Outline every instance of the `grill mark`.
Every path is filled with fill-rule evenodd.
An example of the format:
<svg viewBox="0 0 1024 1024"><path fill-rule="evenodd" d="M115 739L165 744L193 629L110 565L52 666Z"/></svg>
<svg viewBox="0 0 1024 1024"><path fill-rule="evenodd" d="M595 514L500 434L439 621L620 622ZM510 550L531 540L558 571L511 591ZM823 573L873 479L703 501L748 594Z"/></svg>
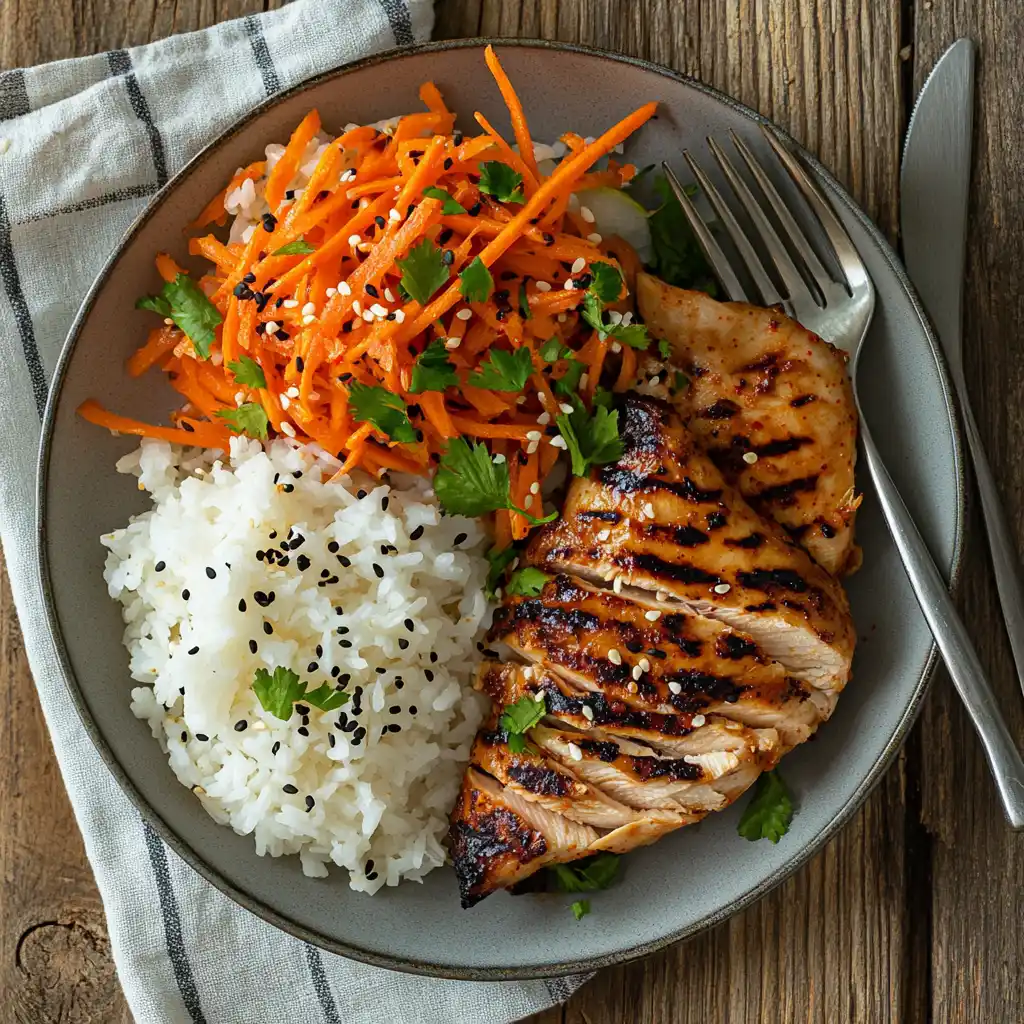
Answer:
<svg viewBox="0 0 1024 1024"><path fill-rule="evenodd" d="M619 513L612 511L582 511L577 514L577 518L584 520L597 520L608 523L618 523L622 518Z"/></svg>
<svg viewBox="0 0 1024 1024"><path fill-rule="evenodd" d="M629 494L641 491L656 493L660 491L668 492L687 501L695 503L719 503L722 493L720 489L704 490L697 486L690 477L684 477L682 482L668 481L656 478L624 468L620 465L613 465L602 468L599 472L599 479L601 483L622 494Z"/></svg>
<svg viewBox="0 0 1024 1024"><path fill-rule="evenodd" d="M739 372L753 372L761 370L765 370L775 366L779 356L775 353L767 353L756 360L739 368Z"/></svg>
<svg viewBox="0 0 1024 1024"><path fill-rule="evenodd" d="M776 440L752 448L759 457L768 457L784 455L797 450L805 445L813 442L812 438L804 436L793 436Z"/></svg>
<svg viewBox="0 0 1024 1024"><path fill-rule="evenodd" d="M670 715L636 709L620 701L608 701L604 694L594 693L578 698L568 696L552 681L545 681L543 686L548 713L557 716L583 717L583 706L588 705L594 714L593 725L632 729L650 732L665 736L684 736L693 731L691 716Z"/></svg>
<svg viewBox="0 0 1024 1024"><path fill-rule="evenodd" d="M742 571L737 574L737 580L745 587L749 589L760 590L770 593L777 589L789 590L795 593L807 593L810 589L809 585L795 570L783 569L758 569L750 571Z"/></svg>
<svg viewBox="0 0 1024 1024"><path fill-rule="evenodd" d="M707 572L694 566L686 564L673 564L653 555L640 553L630 556L625 556L624 560L630 561L633 565L657 578L669 579L686 584L716 584L721 582L721 577Z"/></svg>
<svg viewBox="0 0 1024 1024"><path fill-rule="evenodd" d="M745 610L753 613L769 611L773 611L777 609L777 607L775 603L771 601L766 601L759 604L755 604L746 606Z"/></svg>
<svg viewBox="0 0 1024 1024"><path fill-rule="evenodd" d="M729 419L736 415L739 411L739 406L730 400L726 399L719 399L710 406L698 411L697 416L704 419L715 420L720 420Z"/></svg>
<svg viewBox="0 0 1024 1024"><path fill-rule="evenodd" d="M790 400L790 406L793 408L800 408L817 400L817 396L812 394L806 394Z"/></svg>
<svg viewBox="0 0 1024 1024"><path fill-rule="evenodd" d="M735 633L721 634L716 640L715 649L719 657L730 660L739 660L750 657L763 661L757 644L751 640Z"/></svg>
<svg viewBox="0 0 1024 1024"><path fill-rule="evenodd" d="M726 546L739 548L749 550L755 550L763 546L766 540L763 534L755 532L746 537L736 540L737 539L726 538L724 542Z"/></svg>
<svg viewBox="0 0 1024 1024"><path fill-rule="evenodd" d="M548 765L540 765L528 763L521 759L517 759L510 762L506 770L510 779L530 792L540 795L552 797L565 797L571 795L572 783L568 776L562 774Z"/></svg>
<svg viewBox="0 0 1024 1024"><path fill-rule="evenodd" d="M818 474L797 479L766 489L753 497L759 502L776 504L782 507L788 507L795 503L796 493L813 492L817 487Z"/></svg>
<svg viewBox="0 0 1024 1024"><path fill-rule="evenodd" d="M747 687L738 684L730 679L695 670L688 670L672 674L666 681L676 682L683 688L680 694L670 694L670 702L678 711L691 712L697 711L715 701L730 703L736 703Z"/></svg>
<svg viewBox="0 0 1024 1024"><path fill-rule="evenodd" d="M620 765L620 770L624 769L635 774L642 782L660 778L667 778L678 781L693 781L701 778L704 773L699 765L689 763L682 759L657 758L652 756L637 756L622 754L619 747L613 742L592 740L580 740L576 742L582 752L591 754L606 763L624 761L626 765Z"/></svg>
<svg viewBox="0 0 1024 1024"><path fill-rule="evenodd" d="M722 528L726 526L728 522L727 518L722 512L711 512L706 515L706 519L710 530Z"/></svg>
<svg viewBox="0 0 1024 1024"><path fill-rule="evenodd" d="M582 752L591 754L606 763L611 763L617 760L620 755L620 749L614 742L589 739L581 739L576 742Z"/></svg>
<svg viewBox="0 0 1024 1024"><path fill-rule="evenodd" d="M649 537L662 537L670 539L676 546L690 548L699 546L708 543L710 538L705 533L694 527L687 525L680 527L675 527L658 524L649 524L643 530Z"/></svg>

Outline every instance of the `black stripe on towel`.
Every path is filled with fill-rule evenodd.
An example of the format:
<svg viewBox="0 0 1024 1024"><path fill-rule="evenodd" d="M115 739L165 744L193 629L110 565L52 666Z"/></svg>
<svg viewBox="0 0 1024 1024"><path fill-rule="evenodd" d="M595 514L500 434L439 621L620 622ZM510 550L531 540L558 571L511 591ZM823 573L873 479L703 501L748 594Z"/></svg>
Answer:
<svg viewBox="0 0 1024 1024"><path fill-rule="evenodd" d="M125 187L113 190L107 193L30 216L16 221L19 225L31 223L54 217L86 211L99 208L116 203L147 198L151 196L157 191L156 183L145 183L138 185Z"/></svg>
<svg viewBox="0 0 1024 1024"><path fill-rule="evenodd" d="M19 69L0 72L0 121L11 119L30 112L30 105L26 85L24 71Z"/></svg>
<svg viewBox="0 0 1024 1024"><path fill-rule="evenodd" d="M35 337L33 324L21 282L12 242L10 218L2 195L0 195L0 279L14 315L39 417L44 415L48 391L47 375L42 363Z"/></svg>
<svg viewBox="0 0 1024 1024"><path fill-rule="evenodd" d="M386 14L397 46L412 45L415 41L409 9L406 0L378 0Z"/></svg>
<svg viewBox="0 0 1024 1024"><path fill-rule="evenodd" d="M318 949L309 943L305 943L306 958L313 984L326 1024L342 1024L338 1009L329 987L322 959Z"/></svg>
<svg viewBox="0 0 1024 1024"><path fill-rule="evenodd" d="M204 1015L194 977L184 944L177 900L170 877L166 850L162 841L149 824L144 822L143 827L145 841L156 883L163 921L167 951L182 1000L193 1024L207 1024Z"/></svg>
<svg viewBox="0 0 1024 1024"><path fill-rule="evenodd" d="M130 103L134 112L143 125L149 137L153 162L157 177L157 187L162 187L168 179L168 171L162 137L154 121L148 104L141 90L137 77L133 71L130 54L125 50L118 50L107 53L111 74L124 77Z"/></svg>
<svg viewBox="0 0 1024 1024"><path fill-rule="evenodd" d="M254 60L261 75L265 92L268 97L281 90L281 83L264 35L260 16L250 15L243 20L250 43Z"/></svg>

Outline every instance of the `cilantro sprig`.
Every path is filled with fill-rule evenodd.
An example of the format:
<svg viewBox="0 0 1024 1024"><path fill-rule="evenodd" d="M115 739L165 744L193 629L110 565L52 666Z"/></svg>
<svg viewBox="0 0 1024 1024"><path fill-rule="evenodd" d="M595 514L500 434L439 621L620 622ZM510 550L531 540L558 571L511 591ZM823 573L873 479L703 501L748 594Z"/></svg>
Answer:
<svg viewBox="0 0 1024 1024"><path fill-rule="evenodd" d="M304 237L301 237L273 251L272 255L276 256L297 255L306 255L315 252L316 248L307 242Z"/></svg>
<svg viewBox="0 0 1024 1024"><path fill-rule="evenodd" d="M778 770L760 774L752 798L744 810L737 827L738 834L749 841L767 839L774 844L787 833L794 813L793 802L787 787Z"/></svg>
<svg viewBox="0 0 1024 1024"><path fill-rule="evenodd" d="M512 503L510 495L510 480L507 462L494 463L484 443L470 443L460 437L452 439L443 455L433 481L435 493L444 511L448 513L476 517L502 509L509 509L522 515L534 526L557 519L557 511L544 518L537 518Z"/></svg>
<svg viewBox="0 0 1024 1024"><path fill-rule="evenodd" d="M505 591L506 595L532 597L539 596L545 585L552 577L541 570L531 566L527 566L517 569L509 578Z"/></svg>
<svg viewBox="0 0 1024 1024"><path fill-rule="evenodd" d="M256 389L265 389L267 385L265 375L259 363L250 357L243 354L239 360L229 362L228 367L234 376L236 382L240 385Z"/></svg>
<svg viewBox="0 0 1024 1024"><path fill-rule="evenodd" d="M368 422L394 441L401 443L414 443L417 439L417 435L409 419L406 406L400 397L381 386L369 385L353 380L349 385L349 406L354 420L358 422Z"/></svg>
<svg viewBox="0 0 1024 1024"><path fill-rule="evenodd" d="M454 365L448 358L448 353L443 340L434 338L418 356L413 366L409 391L418 394L429 391L444 391L447 387L459 384Z"/></svg>
<svg viewBox="0 0 1024 1024"><path fill-rule="evenodd" d="M287 668L278 666L272 673L261 667L256 670L252 687L264 710L285 722L291 717L295 702L303 700L323 711L332 711L344 705L350 698L349 693L336 690L326 683L313 690L307 690L307 683L300 681L298 674Z"/></svg>
<svg viewBox="0 0 1024 1024"><path fill-rule="evenodd" d="M214 414L219 418L223 419L232 432L246 435L262 440L267 440L269 420L262 406L257 403L244 403L236 408L219 410Z"/></svg>
<svg viewBox="0 0 1024 1024"><path fill-rule="evenodd" d="M648 217L653 253L650 265L656 275L670 285L704 291L714 297L718 290L711 270L678 200L664 176L654 177L653 187L661 203Z"/></svg>
<svg viewBox="0 0 1024 1024"><path fill-rule="evenodd" d="M437 186L431 186L424 189L422 193L424 197L443 200L443 204L441 210L442 215L465 214L467 210L445 190Z"/></svg>
<svg viewBox="0 0 1024 1024"><path fill-rule="evenodd" d="M149 310L171 320L191 341L197 355L202 359L208 359L210 348L215 339L215 328L222 323L221 314L198 285L184 273L178 273L173 281L165 282L159 295L141 297L136 303L136 308Z"/></svg>
<svg viewBox="0 0 1024 1024"><path fill-rule="evenodd" d="M505 732L509 749L514 753L523 753L527 748L526 733L541 721L547 712L545 699L536 700L532 695L525 695L513 704L507 705L499 719L499 727Z"/></svg>
<svg viewBox="0 0 1024 1024"><path fill-rule="evenodd" d="M486 555L489 565L488 573L485 584L485 595L490 600L494 600L499 585L507 569L520 553L518 549L514 544L500 549L496 547L490 549Z"/></svg>
<svg viewBox="0 0 1024 1024"><path fill-rule="evenodd" d="M556 417L556 423L570 455L572 473L576 476L586 476L592 466L612 463L621 458L624 448L618 429L618 411L596 404L593 411L589 413L578 398L574 402L574 411L570 414L561 414Z"/></svg>
<svg viewBox="0 0 1024 1024"><path fill-rule="evenodd" d="M592 280L584 297L581 314L582 319L599 333L601 340L609 338L636 349L644 350L649 346L650 340L645 327L639 324L612 323L610 318L606 319L604 306L618 300L622 295L623 281L620 272L610 264L599 262L590 265Z"/></svg>
<svg viewBox="0 0 1024 1024"><path fill-rule="evenodd" d="M479 190L493 197L500 202L523 204L525 201L523 190L523 176L501 161L491 161L480 164L480 180L478 186Z"/></svg>
<svg viewBox="0 0 1024 1024"><path fill-rule="evenodd" d="M493 290L493 278L489 270L478 255L459 275L461 295L469 302L486 302Z"/></svg>
<svg viewBox="0 0 1024 1024"><path fill-rule="evenodd" d="M427 303L433 294L449 280L449 268L444 262L442 252L429 239L425 239L411 248L405 258L396 259L396 264L402 272L400 286L409 297L423 305Z"/></svg>
<svg viewBox="0 0 1024 1024"><path fill-rule="evenodd" d="M590 913L591 905L588 899L574 901L571 905L571 910L574 916L575 920L579 921L585 916Z"/></svg>
<svg viewBox="0 0 1024 1024"><path fill-rule="evenodd" d="M496 348L492 348L486 361L469 378L469 383L477 387L509 392L522 391L533 369L533 364L530 350L525 346L510 352Z"/></svg>
<svg viewBox="0 0 1024 1024"><path fill-rule="evenodd" d="M572 863L555 865L549 870L553 871L555 883L560 891L572 893L597 891L607 889L615 878L620 866L620 859L616 854L603 852Z"/></svg>
<svg viewBox="0 0 1024 1024"><path fill-rule="evenodd" d="M575 395L578 389L580 380L585 370L585 364L575 358L573 350L563 345L557 337L552 337L540 348L539 353L546 362L553 364L563 359L566 364L566 369L562 376L553 381L553 386L556 393L569 397Z"/></svg>

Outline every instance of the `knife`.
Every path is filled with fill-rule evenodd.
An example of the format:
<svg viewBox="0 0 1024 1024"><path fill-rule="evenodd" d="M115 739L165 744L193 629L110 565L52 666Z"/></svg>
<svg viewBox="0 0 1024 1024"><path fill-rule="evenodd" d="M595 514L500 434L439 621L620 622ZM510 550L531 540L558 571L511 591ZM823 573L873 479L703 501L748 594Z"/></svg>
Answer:
<svg viewBox="0 0 1024 1024"><path fill-rule="evenodd" d="M906 267L935 328L947 360L959 402L978 487L997 588L1019 682L1024 690L1024 597L1017 553L971 406L963 372L961 327L972 138L975 49L972 40L964 38L955 42L943 54L928 77L911 116L901 170L901 227Z"/></svg>

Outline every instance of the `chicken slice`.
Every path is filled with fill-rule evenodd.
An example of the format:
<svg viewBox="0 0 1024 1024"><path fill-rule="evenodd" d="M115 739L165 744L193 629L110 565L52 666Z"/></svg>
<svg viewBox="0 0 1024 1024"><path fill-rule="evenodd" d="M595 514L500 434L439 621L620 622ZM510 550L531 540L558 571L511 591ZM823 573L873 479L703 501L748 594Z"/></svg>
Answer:
<svg viewBox="0 0 1024 1024"><path fill-rule="evenodd" d="M547 583L538 597L510 597L496 612L489 636L492 642L502 642L523 657L558 672L581 688L657 710L697 713L718 712L747 722L747 704L753 706L751 725L774 725L776 721L766 721L758 707L777 708L777 719L785 719L789 704L795 703L793 727L799 733L806 724L816 722L820 714L816 706L805 707L802 684L764 654L750 636L714 620L697 616L678 604L674 612L647 618L650 607L561 575Z"/></svg>
<svg viewBox="0 0 1024 1024"><path fill-rule="evenodd" d="M627 394L620 404L620 433L625 451L617 463L596 468L589 477L572 480L560 520L538 531L526 552L529 562L554 573L570 573L595 581L619 580L622 585L647 591L652 613L680 611L679 602L701 615L713 618L749 635L765 655L780 663L793 675L831 693L839 692L849 679L855 635L846 597L840 584L791 541L777 525L761 518L724 479L709 458L698 450L677 414L659 400Z"/></svg>
<svg viewBox="0 0 1024 1024"><path fill-rule="evenodd" d="M651 334L671 346L670 362L683 368L690 383L672 397L691 430L728 479L756 509L776 519L827 571L837 574L852 570L859 560L854 543L854 517L859 500L854 497L857 415L844 354L777 310L740 303L716 301L703 292L677 289L641 272L636 283L639 308Z"/></svg>
<svg viewBox="0 0 1024 1024"><path fill-rule="evenodd" d="M550 863L571 861L586 854L587 848L600 837L597 831L556 814L502 786L492 778L470 767L464 776L460 794L452 813L449 834L449 847L459 884L462 906L467 909L495 890L514 885Z"/></svg>

